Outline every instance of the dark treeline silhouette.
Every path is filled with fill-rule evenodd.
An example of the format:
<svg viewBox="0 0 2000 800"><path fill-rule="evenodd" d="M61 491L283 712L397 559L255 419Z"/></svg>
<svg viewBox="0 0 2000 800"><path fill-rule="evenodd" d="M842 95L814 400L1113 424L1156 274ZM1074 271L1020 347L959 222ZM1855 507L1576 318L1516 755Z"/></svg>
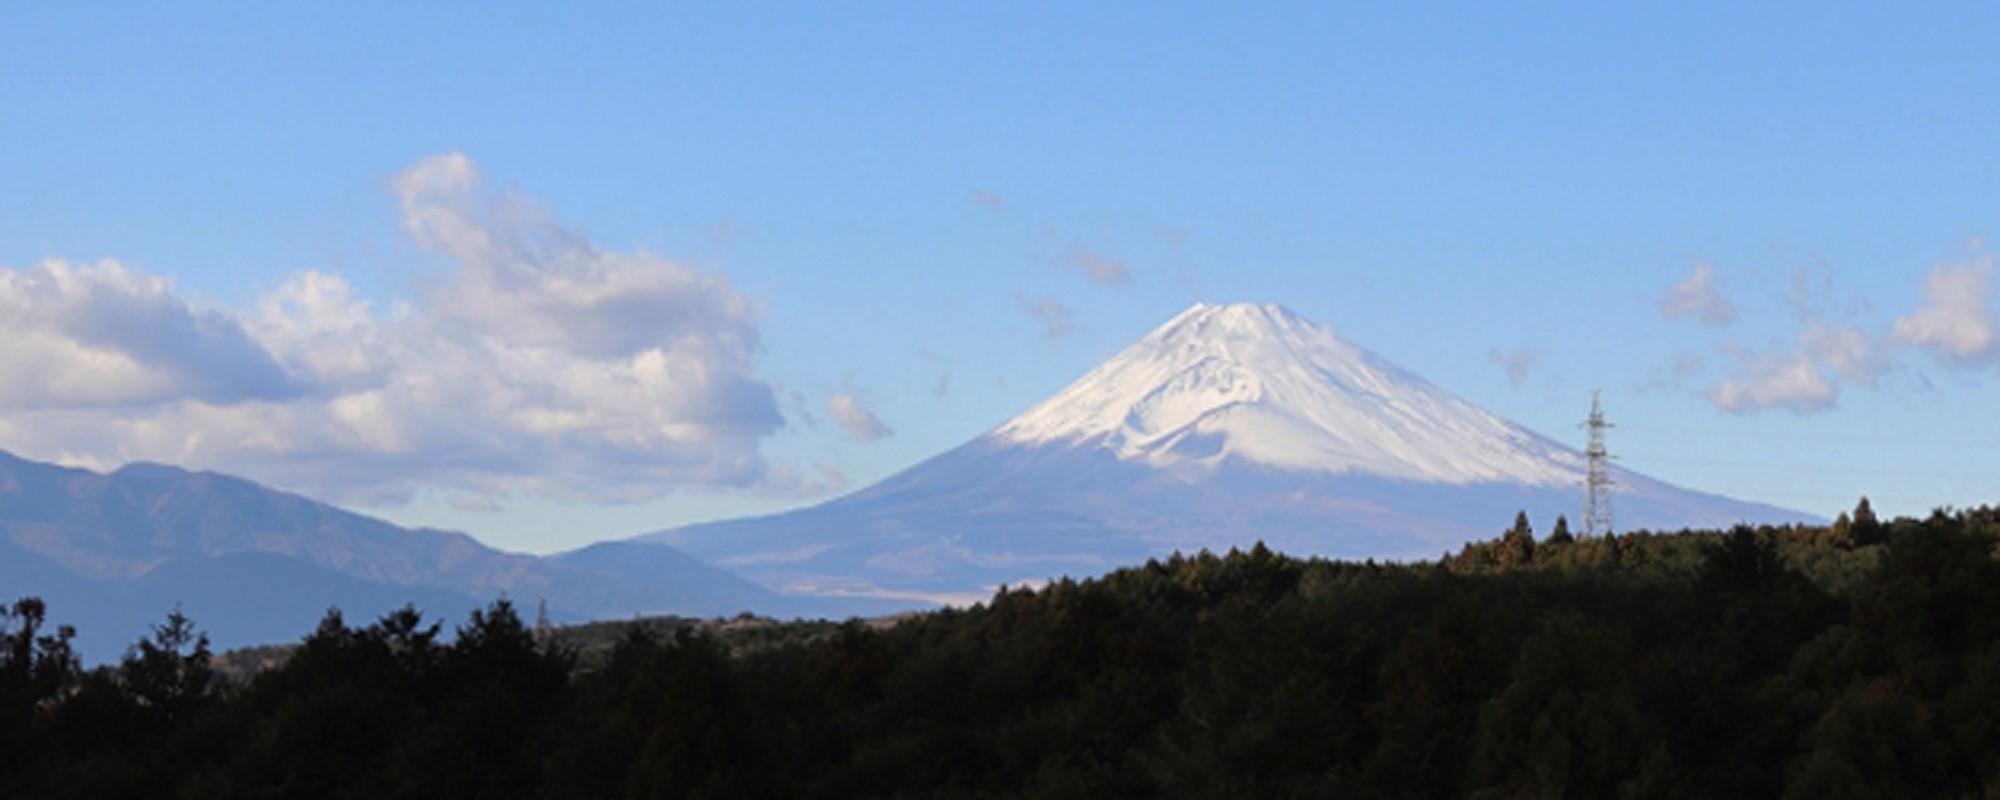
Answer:
<svg viewBox="0 0 2000 800"><path fill-rule="evenodd" d="M0 621L0 795L12 797L1155 797L1833 797L1994 796L2000 777L2000 511L1984 509L1883 522L1858 514L1833 526L1575 538L1567 529L1538 541L1525 515L1496 539L1414 566L1291 559L1265 550L1174 557L1096 578L1000 592L984 605L915 616L895 624L804 625L748 648L688 625L664 633L636 624L606 652L587 658L528 627L504 601L474 615L449 639L412 609L355 628L334 611L281 662L240 683L219 679L205 640L176 612L116 665L84 672L38 600L16 602Z"/></svg>

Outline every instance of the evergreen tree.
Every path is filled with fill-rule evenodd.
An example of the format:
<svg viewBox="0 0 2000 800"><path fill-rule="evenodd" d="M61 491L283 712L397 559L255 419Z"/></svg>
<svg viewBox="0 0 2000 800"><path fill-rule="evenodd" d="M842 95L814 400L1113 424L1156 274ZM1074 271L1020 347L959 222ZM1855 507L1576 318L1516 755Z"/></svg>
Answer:
<svg viewBox="0 0 2000 800"><path fill-rule="evenodd" d="M1886 539L1886 527L1880 523L1867 498L1863 496L1859 501L1852 515L1851 536L1856 545L1882 544Z"/></svg>
<svg viewBox="0 0 2000 800"><path fill-rule="evenodd" d="M49 635L38 600L0 607L0 797L443 797L1552 796L1575 797L1988 796L2000 783L2000 511L1983 509L1896 522L1887 547L1841 546L1820 527L1784 526L1582 540L1539 553L1525 512L1495 541L1470 544L1455 563L1382 564L1290 559L1267 548L1176 556L1106 575L1003 590L987 604L878 624L679 625L664 639L634 625L624 644L589 653L566 628L539 638L504 601L478 612L449 639L411 607L353 629L337 614L239 691L219 692L208 677L207 644L178 610L116 665L79 676L66 629ZM1548 542L1574 536L1559 516Z"/></svg>
<svg viewBox="0 0 2000 800"><path fill-rule="evenodd" d="M1535 543L1532 527L1524 510L1519 512L1512 527L1503 535L1498 560L1502 566L1518 566L1532 563Z"/></svg>
<svg viewBox="0 0 2000 800"><path fill-rule="evenodd" d="M1558 515L1548 542L1552 544L1566 544L1575 541L1565 515Z"/></svg>
<svg viewBox="0 0 2000 800"><path fill-rule="evenodd" d="M1511 537L1524 537L1532 540L1533 530L1525 510L1517 511L1517 516L1512 526L1506 534Z"/></svg>
<svg viewBox="0 0 2000 800"><path fill-rule="evenodd" d="M49 708L74 686L80 677L79 660L69 645L76 631L68 625L59 626L55 634L43 633L46 617L46 606L40 598L26 596L10 606L0 605L0 772L17 760L26 760L37 741L36 731L43 723Z"/></svg>
<svg viewBox="0 0 2000 800"><path fill-rule="evenodd" d="M197 632L192 621L177 607L169 614L165 624L152 626L152 637L139 641L123 658L121 672L127 693L156 723L169 724L187 719L212 695L216 680L210 664L211 655L207 634Z"/></svg>
<svg viewBox="0 0 2000 800"><path fill-rule="evenodd" d="M1879 521L1872 509L1870 502L1867 497L1863 496L1859 500L1853 515L1855 523L1861 525L1874 526L1879 525Z"/></svg>

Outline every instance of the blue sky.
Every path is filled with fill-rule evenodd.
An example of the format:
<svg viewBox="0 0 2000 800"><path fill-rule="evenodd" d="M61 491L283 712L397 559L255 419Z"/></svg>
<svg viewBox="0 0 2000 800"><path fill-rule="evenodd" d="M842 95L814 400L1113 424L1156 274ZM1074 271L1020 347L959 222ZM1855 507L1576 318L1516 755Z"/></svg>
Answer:
<svg viewBox="0 0 2000 800"><path fill-rule="evenodd" d="M1865 493L1893 514L1989 502L1999 478L1991 272L2000 214L2000 65L1989 45L2000 15L1991 5L1391 4L1376 8L1202 4L770 4L304 8L6 3L0 51L0 387L0 449L101 468L139 457L231 471L402 521L460 528L507 548L548 551L689 521L790 507L866 484L1000 424L1197 300L1279 302L1492 411L1567 442L1600 387L1626 465L1687 486L1829 514Z"/></svg>

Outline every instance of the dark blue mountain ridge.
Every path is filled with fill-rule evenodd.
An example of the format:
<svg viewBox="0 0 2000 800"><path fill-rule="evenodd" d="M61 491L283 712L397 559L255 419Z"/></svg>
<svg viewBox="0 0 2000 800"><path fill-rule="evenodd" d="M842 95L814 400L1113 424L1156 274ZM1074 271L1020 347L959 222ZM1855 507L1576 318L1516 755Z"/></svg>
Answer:
<svg viewBox="0 0 2000 800"><path fill-rule="evenodd" d="M458 532L406 528L227 475L140 462L106 473L36 462L0 450L0 599L37 594L49 602L52 621L76 624L89 658L113 659L177 604L223 647L292 640L309 632L328 608L339 607L351 622L364 622L407 603L455 625L471 609L506 595L529 616L545 600L553 619L567 621L663 614L725 616L747 611L790 616L803 610L789 599L667 548L609 559L594 549L545 558L496 550Z"/></svg>

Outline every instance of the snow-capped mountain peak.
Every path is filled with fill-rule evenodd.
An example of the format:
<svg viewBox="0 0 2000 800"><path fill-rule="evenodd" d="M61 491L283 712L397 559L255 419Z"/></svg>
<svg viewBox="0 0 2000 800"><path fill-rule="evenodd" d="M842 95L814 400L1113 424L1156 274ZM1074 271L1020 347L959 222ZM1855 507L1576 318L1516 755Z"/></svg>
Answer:
<svg viewBox="0 0 2000 800"><path fill-rule="evenodd" d="M1220 305L1196 304L1053 397L993 431L994 440L1018 446L1073 446L1111 449L1120 459L1182 470L1210 467L1232 460L1279 469L1449 483L1503 482L1547 486L1575 484L1582 471L1578 454L1479 409L1277 305Z"/></svg>
<svg viewBox="0 0 2000 800"><path fill-rule="evenodd" d="M1343 558L1425 559L1497 533L1523 512L1544 526L1582 506L1582 455L1481 410L1278 306L1197 304L1033 409L989 432L844 497L784 514L679 528L649 536L796 596L976 601L997 586L1059 575L1085 576L1175 552L1215 551L1263 542L1280 551ZM1805 519L1803 514L1679 488L1615 467L1621 531Z"/></svg>

